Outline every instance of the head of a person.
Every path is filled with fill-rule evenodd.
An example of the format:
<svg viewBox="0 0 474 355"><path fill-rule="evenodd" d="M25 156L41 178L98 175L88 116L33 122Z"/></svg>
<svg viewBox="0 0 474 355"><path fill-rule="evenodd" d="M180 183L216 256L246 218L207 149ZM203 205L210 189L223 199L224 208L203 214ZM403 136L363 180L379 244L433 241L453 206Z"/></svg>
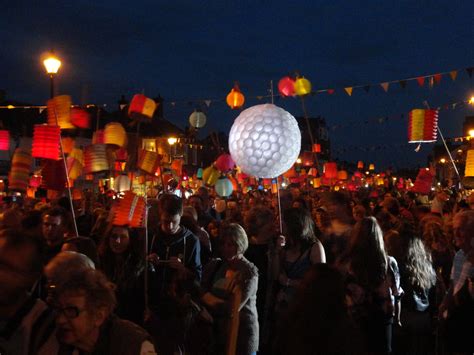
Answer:
<svg viewBox="0 0 474 355"><path fill-rule="evenodd" d="M208 211L207 210L209 207L210 203L210 199L209 190L205 187L200 187L197 191L197 193L196 194L201 197L202 202L204 211Z"/></svg>
<svg viewBox="0 0 474 355"><path fill-rule="evenodd" d="M165 194L160 197L159 202L160 223L160 227L162 231L166 234L173 235L179 232L181 218L183 214L183 202L181 198L173 194Z"/></svg>
<svg viewBox="0 0 474 355"><path fill-rule="evenodd" d="M329 192L323 195L323 203L331 219L332 223L337 222L344 224L351 224L352 220L352 210L350 204L350 198L344 193L339 191L337 192Z"/></svg>
<svg viewBox="0 0 474 355"><path fill-rule="evenodd" d="M400 213L400 207L399 203L397 199L392 197L387 197L383 200L382 204L383 208L392 215L394 216L398 216Z"/></svg>
<svg viewBox="0 0 474 355"><path fill-rule="evenodd" d="M320 232L315 225L308 210L301 208L288 208L283 215L283 233L287 238L287 242L289 246L298 244L302 247L312 244L317 239L316 232Z"/></svg>
<svg viewBox="0 0 474 355"><path fill-rule="evenodd" d="M43 268L42 247L41 240L26 234L19 230L5 229L0 232L0 278L1 282L0 293L0 308L10 306L16 304L32 287L36 281L40 278Z"/></svg>
<svg viewBox="0 0 474 355"><path fill-rule="evenodd" d="M128 251L130 247L130 237L128 228L119 226L114 226L109 230L108 237L108 246L111 252L115 254L122 254Z"/></svg>
<svg viewBox="0 0 474 355"><path fill-rule="evenodd" d="M185 206L183 209L183 218L184 216L188 216L191 218L196 222L198 221L198 216L197 212L195 208L191 206Z"/></svg>
<svg viewBox="0 0 474 355"><path fill-rule="evenodd" d="M57 325L57 338L61 343L75 346L83 350L90 351L99 337L100 328L108 318L112 312L116 304L115 288L113 284L107 280L104 274L99 271L91 269L86 269L79 272L73 272L68 275L65 281L57 285L53 302L53 307L57 313L56 323Z"/></svg>
<svg viewBox="0 0 474 355"><path fill-rule="evenodd" d="M444 232L442 224L435 220L431 220L423 225L422 234L422 239L431 250L440 252L444 251L449 248L449 244L448 239Z"/></svg>
<svg viewBox="0 0 474 355"><path fill-rule="evenodd" d="M263 233L268 233L270 228L271 230L274 225L274 215L271 209L261 206L255 206L250 209L245 218L245 225L248 232L250 236L257 236Z"/></svg>
<svg viewBox="0 0 474 355"><path fill-rule="evenodd" d="M453 223L454 241L456 246L466 252L472 249L473 245L474 227L474 210L460 212L454 216Z"/></svg>
<svg viewBox="0 0 474 355"><path fill-rule="evenodd" d="M191 195L188 200L190 207L193 207L195 210L197 214L201 214L204 210L203 204L203 200L201 196L199 195Z"/></svg>
<svg viewBox="0 0 474 355"><path fill-rule="evenodd" d="M221 253L224 260L231 260L244 254L248 247L248 240L247 235L244 229L240 225L235 223L231 223L224 227L222 232L221 247Z"/></svg>
<svg viewBox="0 0 474 355"><path fill-rule="evenodd" d="M308 204L304 198L300 197L298 198L296 198L293 202L292 207L297 208L309 209L308 208Z"/></svg>
<svg viewBox="0 0 474 355"><path fill-rule="evenodd" d="M357 222L362 220L365 216L366 218L366 211L365 207L359 204L354 206L352 211L354 220Z"/></svg>
<svg viewBox="0 0 474 355"><path fill-rule="evenodd" d="M67 230L67 222L68 214L66 210L60 207L55 207L44 211L42 218L42 233L47 245L51 247L57 246L63 243L64 236Z"/></svg>
<svg viewBox="0 0 474 355"><path fill-rule="evenodd" d="M14 228L12 229L20 228L23 216L23 215L20 209L16 208L10 208L4 212L1 224L2 228Z"/></svg>
<svg viewBox="0 0 474 355"><path fill-rule="evenodd" d="M98 262L97 247L95 243L91 238L85 237L73 237L66 240L62 246L61 251L70 251L80 253L85 255L97 265Z"/></svg>

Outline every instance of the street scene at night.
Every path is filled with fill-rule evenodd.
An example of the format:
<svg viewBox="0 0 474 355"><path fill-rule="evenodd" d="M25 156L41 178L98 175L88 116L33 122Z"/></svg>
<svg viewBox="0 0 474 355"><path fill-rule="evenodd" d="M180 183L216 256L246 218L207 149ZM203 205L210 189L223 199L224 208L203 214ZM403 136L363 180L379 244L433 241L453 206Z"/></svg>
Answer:
<svg viewBox="0 0 474 355"><path fill-rule="evenodd" d="M52 1L41 3L22 1L4 3L0 27L5 39L0 51L1 75L0 86L0 355L63 355L100 354L147 355L426 354L453 355L474 354L474 67L472 2L464 1L335 2L298 0L212 1Z"/></svg>

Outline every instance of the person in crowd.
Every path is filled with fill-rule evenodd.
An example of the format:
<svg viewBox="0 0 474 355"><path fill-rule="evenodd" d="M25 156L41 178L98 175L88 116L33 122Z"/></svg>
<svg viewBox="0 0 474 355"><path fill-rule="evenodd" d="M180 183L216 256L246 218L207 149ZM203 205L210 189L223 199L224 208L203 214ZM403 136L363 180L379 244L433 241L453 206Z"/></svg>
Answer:
<svg viewBox="0 0 474 355"><path fill-rule="evenodd" d="M365 207L359 204L358 204L354 206L352 210L352 215L355 221L358 222L362 220L363 218L367 216L367 213Z"/></svg>
<svg viewBox="0 0 474 355"><path fill-rule="evenodd" d="M183 210L183 215L181 219L181 223L184 227L188 229L197 236L200 242L201 248L201 261L204 266L210 259L212 252L212 248L209 234L204 228L199 226L198 221L197 213L193 206L185 206Z"/></svg>
<svg viewBox="0 0 474 355"><path fill-rule="evenodd" d="M244 355L256 354L259 344L259 327L256 302L258 283L258 271L255 265L245 258L244 254L248 247L248 239L245 231L239 224L229 224L223 229L221 243L221 251L222 259L214 260L206 269L203 281L203 289L207 291L202 295L201 300L204 305L211 313L216 336L216 353L224 353L225 346L229 341L229 334L235 332L230 325L229 311L235 317L239 317L237 336L237 343L235 354Z"/></svg>
<svg viewBox="0 0 474 355"><path fill-rule="evenodd" d="M198 223L200 227L207 228L210 222L212 222L214 219L206 209L205 210L203 199L200 195L193 195L187 200L189 201L189 205L193 207L196 211L198 216Z"/></svg>
<svg viewBox="0 0 474 355"><path fill-rule="evenodd" d="M64 282L58 284L56 288L53 306L57 314L56 321L57 328L56 333L59 344L58 354L72 354L76 353L99 354L114 354L147 355L156 354L154 346L148 333L143 329L134 323L121 319L113 313L116 302L113 284L107 280L104 274L97 270L87 269L81 271L68 274Z"/></svg>
<svg viewBox="0 0 474 355"><path fill-rule="evenodd" d="M55 348L54 327L54 315L44 302L31 296L30 291L41 275L43 267L42 246L39 239L29 236L20 230L7 229L0 232L0 278L1 282L0 291L0 353L24 355L33 354L45 355L52 354Z"/></svg>
<svg viewBox="0 0 474 355"><path fill-rule="evenodd" d="M21 227L21 223L23 218L24 217L21 209L13 207L6 210L3 214L1 220L1 229L9 229L7 228L17 229Z"/></svg>
<svg viewBox="0 0 474 355"><path fill-rule="evenodd" d="M301 208L309 210L309 207L307 202L303 197L299 197L293 200L293 202L292 207L297 208Z"/></svg>
<svg viewBox="0 0 474 355"><path fill-rule="evenodd" d="M233 200L229 200L231 201L227 201L225 213L225 222L228 223L232 223L243 224L244 222L240 207L237 201Z"/></svg>
<svg viewBox="0 0 474 355"><path fill-rule="evenodd" d="M46 263L50 260L57 254L60 252L65 238L65 234L67 233L68 217L67 211L62 208L58 207L54 207L47 210L43 213L42 220L42 234L47 246L47 249L45 255Z"/></svg>
<svg viewBox="0 0 474 355"><path fill-rule="evenodd" d="M188 319L192 310L191 297L200 281L202 274L202 266L200 256L200 246L199 239L190 231L180 224L183 211L183 202L181 198L171 194L165 194L160 197L159 203L160 223L159 227L153 234L149 248L150 252L148 259L154 267L150 275L150 288L149 293L150 306L152 313L150 329L153 333L160 354L172 354L177 351L183 351Z"/></svg>
<svg viewBox="0 0 474 355"><path fill-rule="evenodd" d="M284 247L279 256L279 266L277 270L278 280L280 286L280 290L277 296L277 304L276 306L278 313L285 312L292 300L297 288L299 287L304 276L311 266L317 263L325 263L326 261L324 248L317 237L318 231L308 211L301 208L290 208L283 213L283 221Z"/></svg>
<svg viewBox="0 0 474 355"><path fill-rule="evenodd" d="M321 232L323 236L332 234L331 233L331 221L330 217L325 208L319 207L314 210L313 217L314 222L315 221L316 225Z"/></svg>
<svg viewBox="0 0 474 355"><path fill-rule="evenodd" d="M345 287L343 275L335 268L323 263L319 263L311 266L301 282L301 286L295 296L294 300L282 322L278 324L278 331L275 339L274 354L309 354L316 355L337 354L341 355L362 354L362 345L354 324L349 317L345 297Z"/></svg>
<svg viewBox="0 0 474 355"><path fill-rule="evenodd" d="M399 275L395 259L388 257L385 251L382 232L374 217L366 217L355 225L347 252L338 260L339 268L346 274L346 290L350 314L360 330L363 337L366 350L371 353L387 354L391 352L392 326L392 322L400 323L399 315L399 299L403 292L399 285Z"/></svg>
<svg viewBox="0 0 474 355"><path fill-rule="evenodd" d="M472 290L472 281L474 277L474 258L473 254L474 226L474 211L471 210L458 213L454 217L453 224L454 238L456 246L459 250L455 254L452 268L450 285L439 311L441 317L446 320L447 342L448 347L451 351L464 354L472 353L474 350L474 339L472 336L472 322L474 318L474 307Z"/></svg>
<svg viewBox="0 0 474 355"><path fill-rule="evenodd" d="M72 251L86 255L95 264L93 265L99 266L99 261L97 247L95 243L91 238L85 237L73 237L65 240L62 246L61 251Z"/></svg>
<svg viewBox="0 0 474 355"><path fill-rule="evenodd" d="M393 256L397 259L400 249L400 236L397 230L396 231L393 227L392 219L390 213L384 210L382 210L377 213L376 218L383 233L384 244L386 249L387 254Z"/></svg>
<svg viewBox="0 0 474 355"><path fill-rule="evenodd" d="M28 233L35 236L41 237L42 233L42 212L39 210L29 210L24 216L21 222L21 228L27 232Z"/></svg>
<svg viewBox="0 0 474 355"><path fill-rule="evenodd" d="M213 207L213 200L210 195L208 188L202 186L197 189L196 195L201 196L203 212L208 215L212 217L211 218L215 220L220 221L220 215Z"/></svg>
<svg viewBox="0 0 474 355"><path fill-rule="evenodd" d="M125 227L111 226L102 242L99 249L100 263L102 270L105 274L116 286L116 295L118 303L115 313L123 319L129 320L137 324L143 324L145 308L144 307L144 284L145 260L138 234L136 231Z"/></svg>

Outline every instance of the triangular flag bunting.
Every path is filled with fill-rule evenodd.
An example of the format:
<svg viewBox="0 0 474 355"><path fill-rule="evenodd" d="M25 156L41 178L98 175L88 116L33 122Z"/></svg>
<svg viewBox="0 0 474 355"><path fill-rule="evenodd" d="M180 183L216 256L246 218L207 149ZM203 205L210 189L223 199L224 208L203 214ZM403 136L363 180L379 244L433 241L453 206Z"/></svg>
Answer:
<svg viewBox="0 0 474 355"><path fill-rule="evenodd" d="M455 70L456 71L452 71L450 72L450 76L453 82L454 81L455 81L457 77L458 72Z"/></svg>
<svg viewBox="0 0 474 355"><path fill-rule="evenodd" d="M469 77L472 78L473 69L474 69L473 67L468 68L466 70L467 72Z"/></svg>
<svg viewBox="0 0 474 355"><path fill-rule="evenodd" d="M434 80L437 85L439 85L442 77L442 74L435 74L434 76Z"/></svg>
<svg viewBox="0 0 474 355"><path fill-rule="evenodd" d="M210 107L210 105L212 101L210 100L204 100L205 103L207 107Z"/></svg>
<svg viewBox="0 0 474 355"><path fill-rule="evenodd" d="M41 114L44 110L45 108L44 107L40 107L39 110L39 114Z"/></svg>
<svg viewBox="0 0 474 355"><path fill-rule="evenodd" d="M425 77L419 77L415 80L417 80L419 86L422 87L424 85Z"/></svg>
<svg viewBox="0 0 474 355"><path fill-rule="evenodd" d="M365 87L364 85L364 90L368 93L370 89L370 85L366 85Z"/></svg>
<svg viewBox="0 0 474 355"><path fill-rule="evenodd" d="M380 84L384 91L387 92L388 92L389 84L388 82L385 82Z"/></svg>
<svg viewBox="0 0 474 355"><path fill-rule="evenodd" d="M333 89L328 89L327 91L329 95L330 95L334 94L335 90Z"/></svg>
<svg viewBox="0 0 474 355"><path fill-rule="evenodd" d="M406 89L405 88L407 84L407 81L405 80L400 80L399 83L402 89Z"/></svg>
<svg viewBox="0 0 474 355"><path fill-rule="evenodd" d="M344 88L344 89L349 96L350 96L352 95L353 87L348 87Z"/></svg>
<svg viewBox="0 0 474 355"><path fill-rule="evenodd" d="M258 96L256 97L258 100L262 100L263 98L263 96Z"/></svg>

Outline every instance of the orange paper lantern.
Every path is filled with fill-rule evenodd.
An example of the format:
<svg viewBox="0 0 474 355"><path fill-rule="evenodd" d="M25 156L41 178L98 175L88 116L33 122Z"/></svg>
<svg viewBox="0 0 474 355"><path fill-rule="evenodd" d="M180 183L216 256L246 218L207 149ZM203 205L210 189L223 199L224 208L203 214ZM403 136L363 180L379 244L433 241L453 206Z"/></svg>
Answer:
<svg viewBox="0 0 474 355"><path fill-rule="evenodd" d="M312 147L312 152L315 153L321 153L321 145L319 144L313 144Z"/></svg>
<svg viewBox="0 0 474 355"><path fill-rule="evenodd" d="M73 149L75 144L75 140L73 138L69 137L65 137L63 138L62 139L62 144L63 152L66 154L70 154Z"/></svg>
<svg viewBox="0 0 474 355"><path fill-rule="evenodd" d="M337 172L337 179L340 180L346 180L348 179L348 175L347 171L343 170L341 170Z"/></svg>
<svg viewBox="0 0 474 355"><path fill-rule="evenodd" d="M25 192L28 186L30 168L31 170L32 158L30 152L21 148L17 148L14 153L12 159L11 168L8 179L9 179L9 189L11 190Z"/></svg>
<svg viewBox="0 0 474 355"><path fill-rule="evenodd" d="M32 156L36 158L42 158L47 159L58 160L60 152L60 126L47 125L35 124L34 127L33 139L32 148Z"/></svg>
<svg viewBox="0 0 474 355"><path fill-rule="evenodd" d="M144 215L146 206L145 199L141 197L130 191L126 191L123 198L119 200L118 205L116 206L113 224L119 226L128 226L133 228L142 227L143 225Z"/></svg>
<svg viewBox="0 0 474 355"><path fill-rule="evenodd" d="M71 97L67 95L60 95L62 96L57 96L47 101L47 117L48 125L54 126L58 126L62 129L71 129L75 128L71 121L71 103L72 105Z"/></svg>
<svg viewBox="0 0 474 355"><path fill-rule="evenodd" d="M79 128L86 129L90 128L90 116L88 112L84 109L76 107L72 107L70 112L71 118L71 122L75 127Z"/></svg>
<svg viewBox="0 0 474 355"><path fill-rule="evenodd" d="M155 174L159 166L161 160L161 156L158 153L150 151L145 150L141 150L137 167L143 171L149 174Z"/></svg>
<svg viewBox="0 0 474 355"><path fill-rule="evenodd" d="M358 161L357 166L358 169L363 169L364 168L364 164L363 161Z"/></svg>
<svg viewBox="0 0 474 355"><path fill-rule="evenodd" d="M237 84L236 84L229 94L227 96L226 100L227 104L232 108L230 109L238 109L242 107L245 101L245 97L244 96L241 92Z"/></svg>

